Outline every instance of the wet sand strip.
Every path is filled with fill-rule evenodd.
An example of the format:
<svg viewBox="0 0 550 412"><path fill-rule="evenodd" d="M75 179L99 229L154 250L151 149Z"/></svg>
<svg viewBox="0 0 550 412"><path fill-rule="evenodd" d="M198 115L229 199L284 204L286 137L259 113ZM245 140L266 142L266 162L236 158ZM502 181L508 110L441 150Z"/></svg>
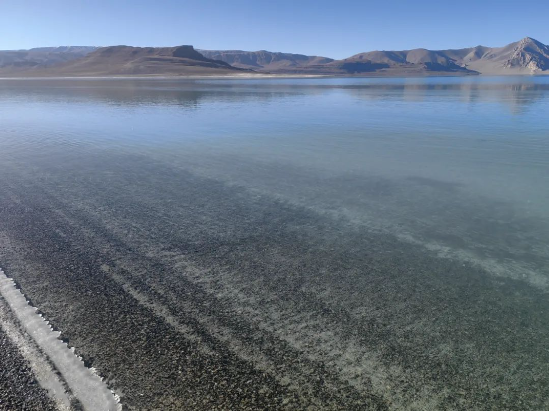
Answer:
<svg viewBox="0 0 550 412"><path fill-rule="evenodd" d="M19 321L53 363L67 383L70 389L81 405L84 410L120 410L120 405L115 395L110 391L102 380L93 370L86 367L81 359L62 341L58 339L60 332L55 332L48 323L27 301L24 296L17 288L13 280L7 277L4 272L0 269L0 293L7 302Z"/></svg>
<svg viewBox="0 0 550 412"><path fill-rule="evenodd" d="M73 410L78 408L78 402L59 373L36 344L32 337L22 329L20 323L11 310L6 300L0 294L0 352L4 354L0 359L0 379L1 383L0 398L0 409L13 410Z"/></svg>
<svg viewBox="0 0 550 412"><path fill-rule="evenodd" d="M52 400L46 390L37 383L38 379L31 365L23 355L18 346L11 338L3 327L3 314L0 307L0 321L2 324L0 328L0 365L0 410L55 410L57 405ZM0 296L0 306L3 304L7 306Z"/></svg>

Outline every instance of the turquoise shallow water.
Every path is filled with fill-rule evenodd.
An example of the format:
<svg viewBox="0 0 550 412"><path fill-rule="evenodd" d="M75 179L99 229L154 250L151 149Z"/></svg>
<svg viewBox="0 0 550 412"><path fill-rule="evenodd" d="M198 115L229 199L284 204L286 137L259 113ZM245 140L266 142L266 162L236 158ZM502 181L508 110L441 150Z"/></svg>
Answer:
<svg viewBox="0 0 550 412"><path fill-rule="evenodd" d="M81 156L92 155L93 151L135 155L282 198L321 211L328 211L393 231L437 247L454 249L458 244L442 242L438 233L448 237L480 235L482 242L465 239L457 250L490 247L502 242L505 231L507 249L526 248L543 253L548 241L543 229L548 224L548 77L450 77L444 78L370 79L175 80L165 79L10 80L0 82L1 147L3 156L26 167L36 161L66 164L68 174ZM483 220L491 208L522 221L519 227L510 224L506 230L504 216L498 231L469 228L472 213ZM362 187L372 180L380 180L371 194ZM526 220L539 221L530 229ZM440 204L438 211L430 210L435 203ZM400 186L398 190L388 189L392 185ZM140 166L128 162L127 168Z"/></svg>
<svg viewBox="0 0 550 412"><path fill-rule="evenodd" d="M461 78L353 79L338 78L242 80L101 79L0 80L0 216L0 263L44 313L54 318L69 337L128 393L128 405L144 409L168 407L153 396L146 401L130 390L150 390L162 374L151 357L124 367L114 360L127 343L124 328L98 338L76 318L90 311L108 310L113 321L122 323L131 318L111 300L78 299L95 281L120 285L137 306L154 312L183 342L220 341L204 351L206 362L222 369L207 379L229 378L246 382L260 370L277 381L282 395L242 396L248 403L203 403L202 407L291 407L432 408L541 408L548 404L548 77L478 77ZM190 407L179 394L190 385L174 382L164 388L174 403L169 407ZM223 350L254 366L220 365L209 355ZM138 370L140 364L154 369L149 380ZM163 338L153 333L150 341L171 346ZM220 399L241 399L228 389ZM75 316L65 314L67 305L75 308ZM298 358L307 367L294 369ZM370 404L352 403L368 397Z"/></svg>
<svg viewBox="0 0 550 412"><path fill-rule="evenodd" d="M409 176L420 175L458 183L492 194L500 193L505 200L537 202L546 215L547 140L548 77L470 77L464 78L388 79L303 79L178 81L174 80L51 80L5 81L1 83L3 143L32 154L36 139L55 150L76 145L118 146L120 150L180 150L187 153L193 151L230 156L240 154L254 160L294 164L299 167L315 167L336 173L359 172Z"/></svg>

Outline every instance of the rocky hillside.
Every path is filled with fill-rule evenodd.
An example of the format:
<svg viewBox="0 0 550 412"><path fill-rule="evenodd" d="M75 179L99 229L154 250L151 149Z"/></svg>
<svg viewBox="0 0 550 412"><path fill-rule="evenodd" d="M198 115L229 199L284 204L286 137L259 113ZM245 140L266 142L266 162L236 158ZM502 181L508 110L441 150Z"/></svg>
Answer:
<svg viewBox="0 0 550 412"><path fill-rule="evenodd" d="M545 45L532 38L527 37L519 41L500 48L490 48L479 46L475 48L469 49L467 54L459 61L467 67L483 74L535 74L549 71L549 50L548 45Z"/></svg>
<svg viewBox="0 0 550 412"><path fill-rule="evenodd" d="M30 68L51 66L60 63L77 59L82 57L91 52L95 51L98 47L90 46L63 46L61 47L48 47L36 48L25 50L0 50L0 68L5 67L12 67L20 70L24 70Z"/></svg>
<svg viewBox="0 0 550 412"><path fill-rule="evenodd" d="M417 49L402 51L375 51L357 54L349 58L331 63L343 67L352 63L379 67L375 70L388 73L395 72L450 72L458 74L534 74L548 72L548 46L528 37L519 41L500 48L495 48L480 46L462 49L436 50Z"/></svg>
<svg viewBox="0 0 550 412"><path fill-rule="evenodd" d="M416 49L405 51L375 51L358 54L343 60L333 62L332 64L343 69L348 68L358 68L357 74L362 66L367 68L367 71L376 71L401 73L428 72L442 72L464 74L477 74L454 60L441 51L435 51L424 49Z"/></svg>
<svg viewBox="0 0 550 412"><path fill-rule="evenodd" d="M243 69L236 68L222 61L210 59L197 52L192 46L186 46L155 48L150 47L112 46L97 49L81 58L48 67L36 67L25 72L29 76L105 76L128 75L218 75L231 74L243 72ZM0 75L15 75L11 67L7 66L0 69Z"/></svg>
<svg viewBox="0 0 550 412"><path fill-rule="evenodd" d="M307 67L323 65L332 62L333 59L317 56L309 56L298 54L274 52L265 51L265 50L250 52L252 51L230 50L197 50L206 57L213 59L221 60L230 64L235 67L250 69L257 71L294 71Z"/></svg>
<svg viewBox="0 0 550 412"><path fill-rule="evenodd" d="M196 50L191 46L165 47L160 48L146 47L115 46L99 48L91 47L74 47L42 48L13 51L0 51L0 76L100 76L123 75L229 75L237 73L255 73L333 75L409 76L432 75L464 75L547 74L549 67L548 46L527 37L521 40L502 47L479 46L461 49L435 50L419 49L399 51L372 51L357 54L343 60L335 60L325 57L264 51L218 50Z"/></svg>
<svg viewBox="0 0 550 412"><path fill-rule="evenodd" d="M286 74L317 74L350 75L354 74L385 75L428 75L432 74L451 75L494 74L533 74L548 72L548 46L528 37L519 41L500 48L482 46L460 49L436 50L419 49L399 51L372 51L357 54L343 60L335 60L324 57L262 51L253 52L234 50L199 50L204 56L224 61L236 67L241 67L263 72Z"/></svg>

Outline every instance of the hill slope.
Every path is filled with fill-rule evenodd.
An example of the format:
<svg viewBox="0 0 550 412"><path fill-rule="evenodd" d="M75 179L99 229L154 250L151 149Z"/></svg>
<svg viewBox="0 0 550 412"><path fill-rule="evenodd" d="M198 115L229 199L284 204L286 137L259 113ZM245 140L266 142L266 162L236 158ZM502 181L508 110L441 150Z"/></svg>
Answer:
<svg viewBox="0 0 550 412"><path fill-rule="evenodd" d="M467 67L485 74L534 74L548 71L549 67L549 47L531 38L527 37L519 41L500 48L484 48L480 46L473 49L461 60Z"/></svg>
<svg viewBox="0 0 550 412"><path fill-rule="evenodd" d="M534 74L548 72L548 46L528 37L500 48L494 48L482 46L460 49L439 50L435 51L423 49L400 51L375 51L357 54L346 59L333 62L333 66L354 63L362 63L366 65L377 65L386 72L397 71L407 72L420 71L433 71L462 73L466 74L476 72L482 74Z"/></svg>
<svg viewBox="0 0 550 412"><path fill-rule="evenodd" d="M97 49L97 47L91 46L64 46L60 47L48 47L36 48L25 50L0 50L0 68L6 68L11 67L18 70L22 70L39 67L44 67L80 58Z"/></svg>
<svg viewBox="0 0 550 412"><path fill-rule="evenodd" d="M390 75L441 74L458 74L465 75L478 73L458 64L452 59L441 52L424 49L416 49L405 51L376 51L357 54L349 58L331 63L334 66L351 73L374 72L382 73Z"/></svg>
<svg viewBox="0 0 550 412"><path fill-rule="evenodd" d="M536 74L548 71L548 46L527 37L519 41L500 48L494 48L482 46L460 49L436 50L419 49L399 51L375 51L360 53L342 60L335 60L324 57L264 51L253 52L236 50L198 50L206 56L224 61L236 67L248 68L260 72L287 74L311 74L344 75L356 74L385 75L458 75L481 74Z"/></svg>
<svg viewBox="0 0 550 412"><path fill-rule="evenodd" d="M197 50L206 57L213 59L221 60L230 64L235 67L250 69L258 71L287 71L292 72L312 66L323 65L332 62L333 59L317 56L309 56L298 54L274 52L265 51L265 50L250 52L252 51L230 50Z"/></svg>
<svg viewBox="0 0 550 412"><path fill-rule="evenodd" d="M235 68L225 62L206 58L191 46L165 47L161 48L121 46L111 46L98 49L78 59L47 67L38 67L28 70L24 74L28 76L105 76L128 75L215 75L232 74L242 72L243 69ZM18 71L13 70L12 66L0 67L0 75L17 75Z"/></svg>

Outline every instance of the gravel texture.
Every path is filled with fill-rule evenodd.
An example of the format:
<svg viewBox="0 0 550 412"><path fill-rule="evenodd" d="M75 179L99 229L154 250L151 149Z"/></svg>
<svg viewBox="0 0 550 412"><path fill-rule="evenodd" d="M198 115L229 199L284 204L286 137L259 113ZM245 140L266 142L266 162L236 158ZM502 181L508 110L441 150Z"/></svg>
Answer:
<svg viewBox="0 0 550 412"><path fill-rule="evenodd" d="M40 176L19 171L0 183L0 209L5 217L0 223L0 261L3 267L91 367L95 367L127 409L506 409L543 409L548 407L548 292L523 281L493 275L481 267L434 253L391 235L371 231L274 198L130 156L120 157L105 155L79 159L79 168L69 175L55 165L44 167Z"/></svg>

